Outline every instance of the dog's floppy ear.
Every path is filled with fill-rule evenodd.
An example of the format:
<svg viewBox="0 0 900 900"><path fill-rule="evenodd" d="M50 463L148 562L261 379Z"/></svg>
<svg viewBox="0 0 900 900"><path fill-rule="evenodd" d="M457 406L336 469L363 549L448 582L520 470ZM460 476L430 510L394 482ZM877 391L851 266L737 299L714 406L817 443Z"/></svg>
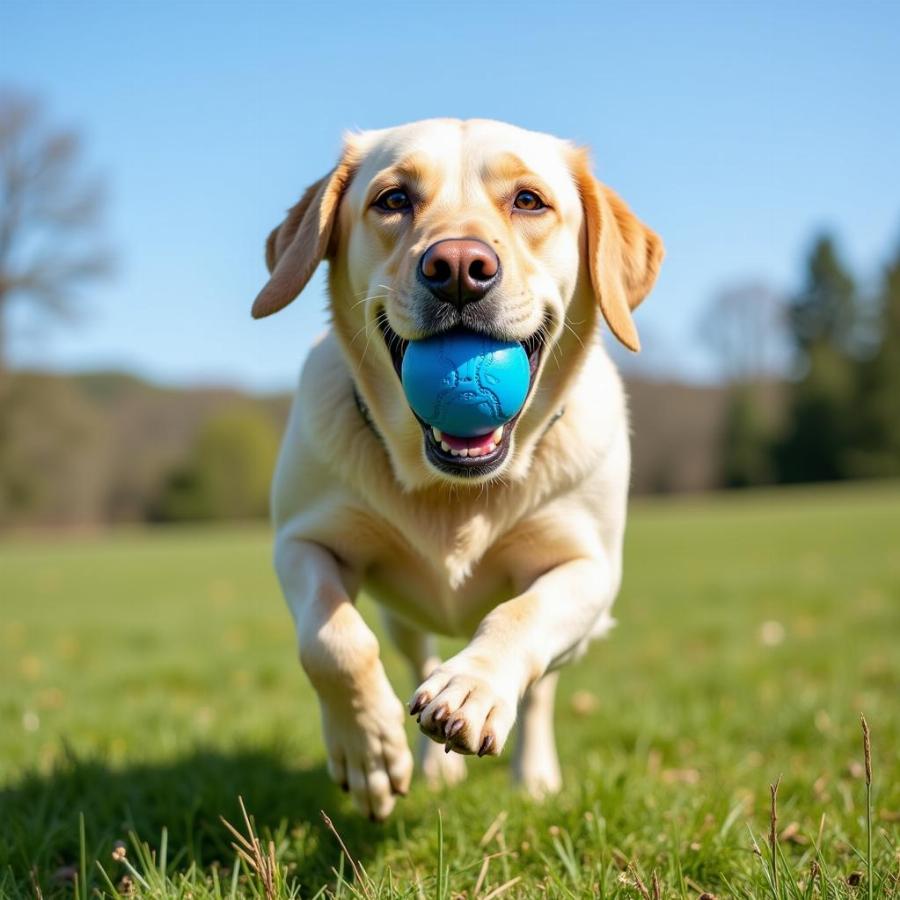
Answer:
<svg viewBox="0 0 900 900"><path fill-rule="evenodd" d="M573 162L573 170L581 196L585 219L588 258L587 262L593 289L604 317L611 331L622 344L636 352L640 349L638 334L631 313L652 289L664 256L663 244L658 235L639 221L620 197L593 177L586 151L576 151Z"/></svg>
<svg viewBox="0 0 900 900"><path fill-rule="evenodd" d="M267 239L265 258L271 278L253 302L252 311L253 318L263 318L281 310L299 295L329 250L341 197L354 173L349 154L346 150L341 160L330 173L307 188L299 202L289 210L284 222L273 230Z"/></svg>

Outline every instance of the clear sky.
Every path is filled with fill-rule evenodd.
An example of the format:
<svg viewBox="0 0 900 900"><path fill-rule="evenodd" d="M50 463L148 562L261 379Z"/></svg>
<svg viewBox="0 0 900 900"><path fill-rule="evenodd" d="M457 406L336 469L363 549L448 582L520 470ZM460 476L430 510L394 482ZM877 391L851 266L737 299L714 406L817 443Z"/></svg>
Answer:
<svg viewBox="0 0 900 900"><path fill-rule="evenodd" d="M325 324L322 273L294 306L263 322L250 320L249 305L266 277L261 253L266 234L307 185L332 166L343 129L377 127L437 115L499 118L592 145L600 177L619 191L666 240L668 255L658 288L637 314L648 366L692 377L709 376L711 364L697 338L702 310L718 287L752 276L788 290L800 277L803 255L815 230L834 227L852 264L872 277L900 236L900 2L604 2L500 3L122 2L99 3L4 0L0 5L0 80L45 97L51 118L82 130L92 166L108 179L108 234L119 255L117 278L85 294L81 324L37 332L16 328L14 362L65 369L122 367L172 383L222 382L262 389L290 386L311 341Z"/></svg>

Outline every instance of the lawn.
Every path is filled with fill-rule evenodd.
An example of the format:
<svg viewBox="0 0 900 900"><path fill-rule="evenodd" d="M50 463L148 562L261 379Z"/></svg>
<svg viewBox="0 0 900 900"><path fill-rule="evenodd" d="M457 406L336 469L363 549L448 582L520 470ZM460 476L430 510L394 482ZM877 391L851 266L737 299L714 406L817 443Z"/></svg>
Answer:
<svg viewBox="0 0 900 900"><path fill-rule="evenodd" d="M655 872L661 896L867 897L866 792L860 712L871 726L874 775L872 809L873 896L900 896L900 484L634 502L615 631L562 676L557 727L566 788L543 806L524 801L509 785L506 760L470 760L466 785L435 795L418 782L385 826L359 819L325 772L316 703L296 661L291 624L270 567L270 539L266 528L133 530L103 536L18 538L0 543L0 895L89 897L95 890L153 897L266 896L265 880L246 863L238 866L222 816L245 831L237 798L242 797L264 842L274 841L274 896L314 896L319 889L345 896L512 897L653 897ZM770 885L769 784L779 778L777 887ZM386 664L403 700L412 692L396 653L383 642ZM326 810L352 857L367 873L358 881L319 812Z"/></svg>

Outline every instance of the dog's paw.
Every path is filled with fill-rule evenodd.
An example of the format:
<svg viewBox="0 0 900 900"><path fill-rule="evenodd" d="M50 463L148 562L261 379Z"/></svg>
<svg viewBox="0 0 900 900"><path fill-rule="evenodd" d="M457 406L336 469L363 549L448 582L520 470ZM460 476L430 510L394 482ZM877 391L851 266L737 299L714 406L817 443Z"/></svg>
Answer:
<svg viewBox="0 0 900 900"><path fill-rule="evenodd" d="M465 779L467 774L466 762L463 756L453 753L447 755L442 747L422 735L417 753L417 761L421 772L428 787L433 790L454 785Z"/></svg>
<svg viewBox="0 0 900 900"><path fill-rule="evenodd" d="M389 815L396 802L396 797L407 793L412 775L413 763L404 727L404 709L382 672L380 684L370 686L362 696L327 699L320 696L323 730L328 756L328 771L333 780L351 794L358 809L373 820L381 821Z"/></svg>
<svg viewBox="0 0 900 900"><path fill-rule="evenodd" d="M480 671L474 664L460 656L452 659L438 668L417 690L410 703L410 714L417 715L421 730L434 741L445 745L446 752L453 750L461 754L499 755L515 721L518 698L517 690L497 673Z"/></svg>

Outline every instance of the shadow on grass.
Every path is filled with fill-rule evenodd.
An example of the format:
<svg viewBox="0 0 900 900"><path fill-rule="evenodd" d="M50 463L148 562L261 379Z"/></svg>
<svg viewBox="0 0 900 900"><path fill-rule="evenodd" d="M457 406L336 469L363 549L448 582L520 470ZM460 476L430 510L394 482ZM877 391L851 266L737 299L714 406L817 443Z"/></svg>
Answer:
<svg viewBox="0 0 900 900"><path fill-rule="evenodd" d="M183 870L193 862L205 867L215 864L231 869L234 859L231 839L219 816L244 830L237 798L241 795L261 837L288 841L291 847L285 857L292 865L292 874L307 892L333 880L332 868L339 864L340 850L321 820L320 810L326 810L353 854L364 862L374 855L380 843L395 834L389 825L375 825L352 811L321 765L306 769L291 767L277 751L238 750L231 752L198 751L171 762L111 766L101 761L70 759L48 775L30 774L0 792L0 870L25 889L34 870L42 887L51 895L60 889L64 870L77 864L79 856L79 813L84 813L89 870L98 875L94 858L114 877L122 873L111 857L114 843L134 833L153 848L158 848L163 827L167 830L170 870Z"/></svg>

